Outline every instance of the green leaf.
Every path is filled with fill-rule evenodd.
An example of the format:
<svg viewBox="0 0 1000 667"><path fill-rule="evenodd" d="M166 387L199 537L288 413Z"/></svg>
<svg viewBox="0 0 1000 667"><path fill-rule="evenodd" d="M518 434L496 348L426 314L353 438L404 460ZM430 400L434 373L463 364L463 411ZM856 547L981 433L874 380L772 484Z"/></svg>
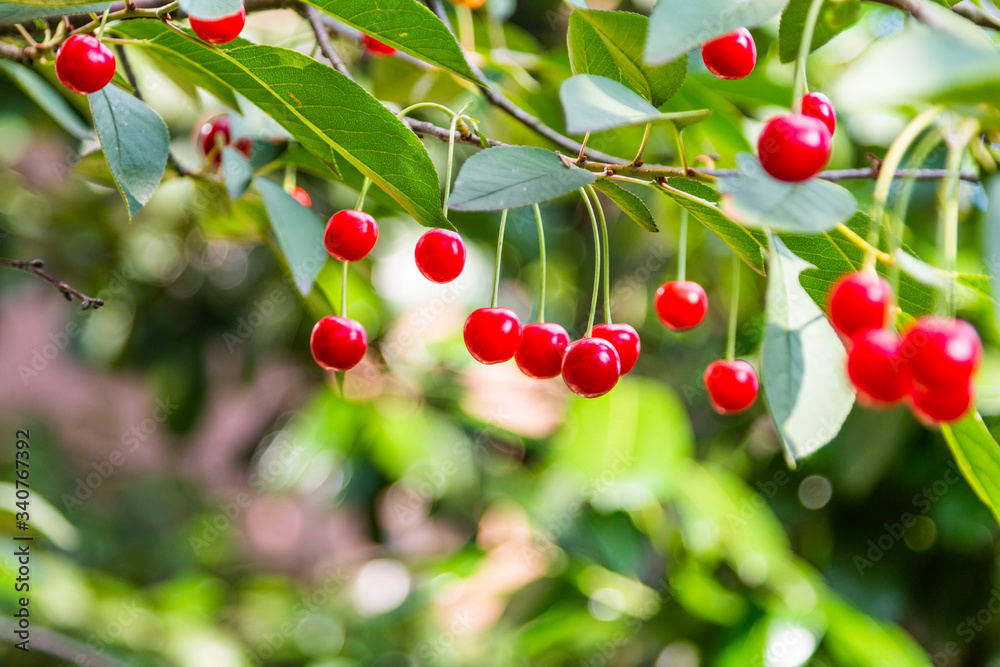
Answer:
<svg viewBox="0 0 1000 667"><path fill-rule="evenodd" d="M651 232L659 232L656 223L649 209L641 198L607 178L602 178L595 181L593 185L615 203L629 217L639 225Z"/></svg>
<svg viewBox="0 0 1000 667"><path fill-rule="evenodd" d="M79 7L93 4L92 0L11 0L9 4L35 7L60 8L60 12L52 15L58 15L66 13L77 13ZM71 7L75 10L72 12L65 12L61 10L67 7Z"/></svg>
<svg viewBox="0 0 1000 667"><path fill-rule="evenodd" d="M480 85L486 85L473 71L454 35L442 21L423 4L415 0L308 0L310 4L355 28L402 52L451 72Z"/></svg>
<svg viewBox="0 0 1000 667"><path fill-rule="evenodd" d="M722 208L730 218L745 225L781 232L816 233L830 230L851 217L857 209L857 203L853 195L841 186L819 179L811 179L802 183L787 183L773 178L766 173L756 156L744 153L737 156L739 174L719 177L719 190L723 193Z"/></svg>
<svg viewBox="0 0 1000 667"><path fill-rule="evenodd" d="M64 550L74 550L78 548L81 542L79 531L65 518L63 514L42 495L37 492L31 495L30 504L31 528L47 538L54 544ZM16 508L14 504L15 495L20 487L8 482L0 482L0 497L11 499L10 503L6 503L0 507L0 511L15 516ZM67 509L71 515L74 511L68 505Z"/></svg>
<svg viewBox="0 0 1000 667"><path fill-rule="evenodd" d="M9 25L30 22L36 19L80 13L91 13L102 14L113 3L107 2L69 6L71 2L61 2L46 6L25 6L33 3L16 4L0 3L0 25Z"/></svg>
<svg viewBox="0 0 1000 667"><path fill-rule="evenodd" d="M95 125L103 150L119 191L126 203L130 218L148 202L159 185L164 173L169 151L169 135L167 127L159 115L141 100L112 85L89 95L90 104Z"/></svg>
<svg viewBox="0 0 1000 667"><path fill-rule="evenodd" d="M695 2L688 0L660 0L651 15L646 39L644 58L647 63L657 64L677 59L709 40L743 27L752 28L770 19L781 11L788 0L699 0Z"/></svg>
<svg viewBox="0 0 1000 667"><path fill-rule="evenodd" d="M120 26L117 30L137 39L149 40L148 48L170 55L190 69L205 72L236 91L277 121L301 144L331 168L335 168L335 153L340 154L387 193L420 223L431 227L451 227L442 213L438 177L427 150L413 132L360 86L334 70L300 53L279 47L251 45L240 39L231 48L221 49L176 35L157 21L135 20Z"/></svg>
<svg viewBox="0 0 1000 667"><path fill-rule="evenodd" d="M996 519L1000 522L1000 446L992 436L978 413L973 411L957 424L942 426L942 433L961 471L977 495L989 508Z"/></svg>
<svg viewBox="0 0 1000 667"><path fill-rule="evenodd" d="M875 665L898 667L932 667L937 661L932 662L924 649L900 627L885 623L856 610L831 593L825 596L820 606L827 620L827 635L823 644L839 666L846 667L868 667Z"/></svg>
<svg viewBox="0 0 1000 667"><path fill-rule="evenodd" d="M221 167L227 194L231 200L235 200L239 198L249 185L253 172L250 161L238 150L231 146L224 146L222 150Z"/></svg>
<svg viewBox="0 0 1000 667"><path fill-rule="evenodd" d="M817 22L810 50L815 50L824 45L841 32L857 22L861 14L861 0L825 0ZM782 63L789 63L796 60L802 39L802 35L811 0L790 0L781 15L778 38L779 58Z"/></svg>
<svg viewBox="0 0 1000 667"><path fill-rule="evenodd" d="M190 16L203 20L214 20L230 16L236 14L243 5L243 0L179 0L180 8Z"/></svg>
<svg viewBox="0 0 1000 667"><path fill-rule="evenodd" d="M260 194L278 244L286 260L296 285L300 292L305 296L309 293L319 273L328 259L323 240L324 226L321 220L308 208L301 205L276 182L263 178L255 178L253 182L255 187Z"/></svg>
<svg viewBox="0 0 1000 667"><path fill-rule="evenodd" d="M892 255L900 269L922 284L937 289L945 288L949 281L947 276L941 271L899 247Z"/></svg>
<svg viewBox="0 0 1000 667"><path fill-rule="evenodd" d="M0 60L0 67L14 82L21 89L42 109L48 113L56 122L72 135L82 141L94 139L94 133L83 121L62 95L40 75L32 69L23 65L7 60Z"/></svg>
<svg viewBox="0 0 1000 667"><path fill-rule="evenodd" d="M993 294L1000 295L1000 176L993 176L986 182L985 187L989 203L985 222L982 226L982 243L984 264L987 266L990 277L990 284ZM994 301L994 311L996 320L1000 323L1000 301Z"/></svg>
<svg viewBox="0 0 1000 667"><path fill-rule="evenodd" d="M853 406L855 393L846 376L846 350L827 319L799 282L799 275L811 265L791 252L780 239L772 235L769 256L769 279L767 293L767 323L762 346L762 382L769 411L784 444L789 465L794 467L796 461L813 453L835 437Z"/></svg>
<svg viewBox="0 0 1000 667"><path fill-rule="evenodd" d="M657 107L661 106L678 91L687 74L687 58L678 58L672 62L651 67L643 61L643 48L650 20L639 14L621 11L600 11L583 9L574 11L570 18L567 38L573 74L592 74L613 79L629 87Z"/></svg>
<svg viewBox="0 0 1000 667"><path fill-rule="evenodd" d="M695 123L711 115L710 110L703 110L662 113L626 86L606 77L586 74L578 74L564 81L560 90L560 96L566 119L566 130L572 134L582 134L629 126L668 121L673 121L685 126Z"/></svg>
<svg viewBox="0 0 1000 667"><path fill-rule="evenodd" d="M574 166L566 166L555 153L541 148L524 146L495 147L478 153L465 162L457 178L449 204L454 210L473 211L501 210L520 207L542 202L567 194L594 182L596 178L594 174Z"/></svg>

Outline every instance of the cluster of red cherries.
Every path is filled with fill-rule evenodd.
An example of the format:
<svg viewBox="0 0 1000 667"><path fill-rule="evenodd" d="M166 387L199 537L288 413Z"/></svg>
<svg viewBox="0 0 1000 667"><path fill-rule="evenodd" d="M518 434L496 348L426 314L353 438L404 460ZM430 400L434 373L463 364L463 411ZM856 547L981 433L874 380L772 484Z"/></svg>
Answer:
<svg viewBox="0 0 1000 667"><path fill-rule="evenodd" d="M799 101L797 111L777 116L767 122L758 140L758 156L765 171L776 179L788 182L803 182L819 173L828 163L832 150L832 138L836 125L836 113L831 101L824 93L814 92L804 95ZM730 80L743 79L751 73L756 63L756 46L751 34L745 27L702 44L702 56L706 67L719 78Z"/></svg>
<svg viewBox="0 0 1000 667"><path fill-rule="evenodd" d="M893 298L891 287L872 270L848 274L840 279L831 291L829 302L830 319L834 327L842 336L848 349L848 374L861 402L869 407L887 409L906 400L916 417L930 424L954 422L964 416L974 404L974 377L980 366L983 350L980 338L974 327L964 320L938 316L925 316L917 319L900 334L889 327Z"/></svg>

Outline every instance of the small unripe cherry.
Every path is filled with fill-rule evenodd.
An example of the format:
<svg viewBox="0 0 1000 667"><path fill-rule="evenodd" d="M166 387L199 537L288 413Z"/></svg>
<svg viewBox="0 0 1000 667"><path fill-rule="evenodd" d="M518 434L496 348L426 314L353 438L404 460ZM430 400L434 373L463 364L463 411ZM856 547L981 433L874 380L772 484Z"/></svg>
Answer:
<svg viewBox="0 0 1000 667"><path fill-rule="evenodd" d="M901 355L903 340L901 336L895 332L884 328L873 328L862 332L854 338L848 355L847 370L850 379L857 391L859 402L870 407L877 408L891 406L906 397L912 389L912 380L908 368Z"/></svg>
<svg viewBox="0 0 1000 667"><path fill-rule="evenodd" d="M592 336L606 340L614 346L619 356L620 362L620 375L624 375L630 372L634 367L640 354L641 344L638 334L634 328L627 324L620 323L618 324L598 324L593 327Z"/></svg>
<svg viewBox="0 0 1000 667"><path fill-rule="evenodd" d="M318 365L326 370L345 371L357 365L364 357L367 347L367 337L363 326L356 321L338 316L328 316L323 318L315 325L311 335L310 343L313 356Z"/></svg>
<svg viewBox="0 0 1000 667"><path fill-rule="evenodd" d="M864 270L845 274L835 283L829 294L828 301L828 308L832 325L843 337L852 338L868 330L882 328L887 325L891 304L893 299L892 290L888 283L873 271Z"/></svg>
<svg viewBox="0 0 1000 667"><path fill-rule="evenodd" d="M910 405L913 412L918 419L930 425L955 422L965 416L975 404L975 391L972 382L967 382L956 386L930 388L916 383L910 397Z"/></svg>
<svg viewBox="0 0 1000 667"><path fill-rule="evenodd" d="M520 346L522 339L522 326L516 314L508 308L479 308L470 314L466 321L463 332L464 341L469 352L479 362L488 365L504 362L514 357Z"/></svg>
<svg viewBox="0 0 1000 667"><path fill-rule="evenodd" d="M377 39L366 34L362 34L362 42L366 50L373 55L378 56L388 56L396 53L396 49L382 42Z"/></svg>
<svg viewBox="0 0 1000 667"><path fill-rule="evenodd" d="M981 340L975 328L963 320L928 315L919 319L906 330L901 354L915 381L931 390L940 390L967 385L980 366L983 350Z"/></svg>
<svg viewBox="0 0 1000 667"><path fill-rule="evenodd" d="M659 287L655 296L654 303L657 314L664 325L674 331L684 331L694 328L704 320L708 306L707 297L701 285L692 281L669 281Z"/></svg>
<svg viewBox="0 0 1000 667"><path fill-rule="evenodd" d="M751 34L746 28L742 27L734 31L702 44L702 58L709 71L719 78L729 80L742 79L749 75L754 68L757 56L755 43Z"/></svg>
<svg viewBox="0 0 1000 667"><path fill-rule="evenodd" d="M246 10L242 5L237 13L217 19L200 19L193 16L189 16L189 22L192 29L199 38L213 45L222 45L237 39L246 23Z"/></svg>
<svg viewBox="0 0 1000 667"><path fill-rule="evenodd" d="M820 92L812 92L803 96L800 101L800 111L803 115L815 118L824 122L828 129L831 135L835 132L837 119L835 109L829 98L824 94Z"/></svg>
<svg viewBox="0 0 1000 667"><path fill-rule="evenodd" d="M788 182L800 182L810 179L820 172L828 163L832 149L831 135L824 121L808 116L793 113L780 115L767 122L758 140L758 157L766 172L776 179Z"/></svg>
<svg viewBox="0 0 1000 667"><path fill-rule="evenodd" d="M67 89L79 94L90 94L103 89L113 78L116 68L116 59L108 47L91 35L80 34L71 36L62 43L55 57L55 70L58 78Z"/></svg>
<svg viewBox="0 0 1000 667"><path fill-rule="evenodd" d="M369 214L362 211L352 210L343 210L336 213L329 219L324 236L324 243L331 256L338 260L351 262L358 261L367 256L374 246L377 240L379 231L375 219Z"/></svg>
<svg viewBox="0 0 1000 667"><path fill-rule="evenodd" d="M703 378L710 401L715 411L721 414L731 414L741 412L747 409L755 402L759 389L759 382L755 369L744 360L718 360L711 363L705 370Z"/></svg>
<svg viewBox="0 0 1000 667"><path fill-rule="evenodd" d="M424 277L433 282L443 284L455 280L463 271L466 260L466 248L462 237L454 231L436 228L425 232L418 241L415 248L415 261L418 269Z"/></svg>
<svg viewBox="0 0 1000 667"><path fill-rule="evenodd" d="M311 207L312 203L310 195L302 187L295 186L289 194L300 204L305 207Z"/></svg>
<svg viewBox="0 0 1000 667"><path fill-rule="evenodd" d="M554 323L534 323L524 326L522 334L522 340L515 356L515 360L520 370L528 377L539 379L554 378L561 373L563 359L570 340L568 333L561 325Z"/></svg>
<svg viewBox="0 0 1000 667"><path fill-rule="evenodd" d="M576 394L585 398L596 398L609 392L617 383L621 374L620 358L614 346L609 342L600 338L587 337L570 344L563 359L562 376L568 388Z"/></svg>

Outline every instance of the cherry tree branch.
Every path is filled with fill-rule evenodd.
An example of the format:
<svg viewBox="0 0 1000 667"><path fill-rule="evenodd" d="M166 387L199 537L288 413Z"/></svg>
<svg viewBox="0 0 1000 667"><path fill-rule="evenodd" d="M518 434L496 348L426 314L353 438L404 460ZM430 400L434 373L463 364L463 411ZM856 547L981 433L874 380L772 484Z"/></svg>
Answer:
<svg viewBox="0 0 1000 667"><path fill-rule="evenodd" d="M904 11L920 22L937 29L948 29L947 23L937 14L929 8L929 4L924 0L870 0L875 3L886 5ZM961 16L982 27L993 29L1000 29L1000 22L980 8L968 2L963 2L951 7L952 11Z"/></svg>
<svg viewBox="0 0 1000 667"><path fill-rule="evenodd" d="M74 297L80 299L83 310L90 308L96 309L104 305L104 300L97 298L89 297L77 289L66 283L57 279L43 269L43 260L39 259L27 261L0 258L0 266L21 270L38 276L58 289L68 301L72 301Z"/></svg>
<svg viewBox="0 0 1000 667"><path fill-rule="evenodd" d="M318 10L312 6L304 6L305 16L310 24L321 52L330 62L333 68L348 78L352 79L350 72L331 44L326 26Z"/></svg>

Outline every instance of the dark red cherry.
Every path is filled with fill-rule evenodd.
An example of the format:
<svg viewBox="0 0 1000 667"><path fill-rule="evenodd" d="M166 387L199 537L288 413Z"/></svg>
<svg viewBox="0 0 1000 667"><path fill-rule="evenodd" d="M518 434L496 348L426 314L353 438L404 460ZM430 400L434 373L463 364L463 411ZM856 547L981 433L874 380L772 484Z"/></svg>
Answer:
<svg viewBox="0 0 1000 667"><path fill-rule="evenodd" d="M311 207L312 203L310 195L301 187L296 186L290 193L293 198L304 207Z"/></svg>
<svg viewBox="0 0 1000 667"><path fill-rule="evenodd" d="M616 384L621 374L621 362L615 347L609 342L600 338L587 337L570 344L563 359L562 372L563 379L571 391L584 398L596 398L609 392Z"/></svg>
<svg viewBox="0 0 1000 667"><path fill-rule="evenodd" d="M466 321L463 333L466 346L471 355L481 363L489 365L504 362L514 357L520 346L522 339L522 326L516 314L511 310L504 308L481 308L472 312Z"/></svg>
<svg viewBox="0 0 1000 667"><path fill-rule="evenodd" d="M713 408L720 414L730 414L744 411L755 402L759 389L759 382L755 369L748 363L741 360L718 360L713 362L706 368L703 378Z"/></svg>
<svg viewBox="0 0 1000 667"><path fill-rule="evenodd" d="M800 110L802 114L822 121L827 127L831 135L835 132L836 124L836 112L830 100L825 94L818 92L812 92L803 96L800 101Z"/></svg>
<svg viewBox="0 0 1000 667"><path fill-rule="evenodd" d="M655 308L660 319L665 326L674 331L684 331L695 327L704 320L708 308L707 297L703 288L698 283L691 281L669 281L660 286L655 295Z"/></svg>
<svg viewBox="0 0 1000 667"><path fill-rule="evenodd" d="M362 38L363 44L366 50L370 53L377 56L387 56L395 53L396 49L383 43L375 38L363 33Z"/></svg>
<svg viewBox="0 0 1000 667"><path fill-rule="evenodd" d="M374 246L377 240L379 231L375 219L370 215L362 211L352 210L343 210L336 213L329 219L324 236L325 245L331 256L338 260L351 262L358 261L367 256Z"/></svg>
<svg viewBox="0 0 1000 667"><path fill-rule="evenodd" d="M859 271L843 275L835 284L829 293L828 304L831 323L840 334L848 338L852 338L869 329L880 329L886 326L893 297L891 288L887 282L873 271Z"/></svg>
<svg viewBox="0 0 1000 667"><path fill-rule="evenodd" d="M310 343L313 356L317 363L326 370L339 371L346 371L358 364L364 356L367 348L367 337L363 326L356 321L337 316L328 316L321 319L313 329Z"/></svg>
<svg viewBox="0 0 1000 667"><path fill-rule="evenodd" d="M246 18L245 7L241 7L238 12L228 16L216 19L200 19L192 16L188 17L190 25L195 34L203 40L211 44L220 45L228 43L236 39L240 34L245 24Z"/></svg>
<svg viewBox="0 0 1000 667"><path fill-rule="evenodd" d="M909 371L900 353L903 345L903 338L895 332L885 328L877 328L864 331L854 338L848 357L847 368L850 379L857 391L859 401L870 407L884 407L893 405L907 396L913 387Z"/></svg>
<svg viewBox="0 0 1000 667"><path fill-rule="evenodd" d="M75 93L88 94L101 90L112 80L116 70L116 60L109 48L91 35L80 34L71 36L62 43L55 57L55 69L57 76L64 86Z"/></svg>
<svg viewBox="0 0 1000 667"><path fill-rule="evenodd" d="M813 177L823 169L829 160L832 149L831 135L824 121L800 114L783 114L772 119L765 125L758 142L758 157L766 172L776 179L788 182L801 182Z"/></svg>
<svg viewBox="0 0 1000 667"><path fill-rule="evenodd" d="M704 43L702 47L702 56L705 66L718 78L730 80L741 79L749 75L754 68L757 56L755 43L751 34L746 28L740 28L735 31Z"/></svg>
<svg viewBox="0 0 1000 667"><path fill-rule="evenodd" d="M561 325L554 323L535 323L524 326L520 346L515 356L516 363L521 371L529 377L540 379L554 378L561 373L563 359L570 340L568 333Z"/></svg>
<svg viewBox="0 0 1000 667"><path fill-rule="evenodd" d="M983 351L981 340L974 327L963 320L933 316L919 318L906 332L901 355L908 366L915 382L931 390L939 390L966 385L979 368Z"/></svg>
<svg viewBox="0 0 1000 667"><path fill-rule="evenodd" d="M974 387L971 382L949 387L930 388L915 383L910 399L911 408L915 415L922 421L932 425L955 422L965 416L974 405L975 401Z"/></svg>
<svg viewBox="0 0 1000 667"><path fill-rule="evenodd" d="M464 242L460 235L453 231L442 229L432 229L423 234L416 244L415 251L416 266L424 277L435 283L447 283L453 281L460 275L464 268L466 260L466 250Z"/></svg>
<svg viewBox="0 0 1000 667"><path fill-rule="evenodd" d="M641 344L638 334L634 328L627 324L598 324L593 327L592 336L606 340L614 346L619 356L620 362L620 375L624 375L630 372L635 365L640 354Z"/></svg>

